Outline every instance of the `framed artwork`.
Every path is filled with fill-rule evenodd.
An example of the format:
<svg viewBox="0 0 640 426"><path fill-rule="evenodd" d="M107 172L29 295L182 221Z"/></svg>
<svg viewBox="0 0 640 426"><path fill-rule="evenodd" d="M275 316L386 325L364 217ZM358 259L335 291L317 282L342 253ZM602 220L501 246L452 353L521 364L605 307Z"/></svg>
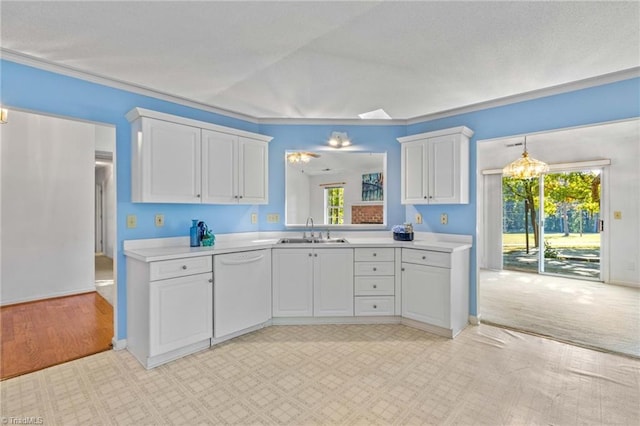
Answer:
<svg viewBox="0 0 640 426"><path fill-rule="evenodd" d="M362 201L383 201L383 173L370 173L368 174L362 174Z"/></svg>

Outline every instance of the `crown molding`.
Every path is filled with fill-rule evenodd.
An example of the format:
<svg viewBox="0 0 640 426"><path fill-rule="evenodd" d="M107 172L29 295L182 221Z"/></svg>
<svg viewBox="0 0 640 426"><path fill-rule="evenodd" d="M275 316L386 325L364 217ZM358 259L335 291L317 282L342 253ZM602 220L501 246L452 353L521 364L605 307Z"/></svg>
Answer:
<svg viewBox="0 0 640 426"><path fill-rule="evenodd" d="M370 126L411 125L477 111L569 92L634 78L640 77L640 67L635 67L598 76L514 95L481 102L460 107L405 119L378 119L370 120L364 119L318 118L258 117L220 108L146 87L94 73L83 71L74 67L60 64L8 49L0 47L0 58L25 65L79 79L159 99L213 113L250 122L255 124L272 125L347 125Z"/></svg>
<svg viewBox="0 0 640 426"><path fill-rule="evenodd" d="M123 90L150 97L217 114L250 122L255 124L259 124L258 118L252 116L233 111L223 109L146 87L102 75L81 70L74 67L63 65L22 53L4 48L0 48L0 57L6 60L67 76L118 89Z"/></svg>
<svg viewBox="0 0 640 426"><path fill-rule="evenodd" d="M640 66L631 68L602 75L549 87L491 100L468 105L461 107L415 117L407 120L408 125L421 123L434 120L507 105L545 97L593 87L625 80L640 77Z"/></svg>

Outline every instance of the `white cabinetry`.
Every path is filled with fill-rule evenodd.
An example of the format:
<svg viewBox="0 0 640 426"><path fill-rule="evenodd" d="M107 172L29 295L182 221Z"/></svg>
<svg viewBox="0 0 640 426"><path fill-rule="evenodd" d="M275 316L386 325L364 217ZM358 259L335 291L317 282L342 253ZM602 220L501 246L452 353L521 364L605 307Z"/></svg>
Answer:
<svg viewBox="0 0 640 426"><path fill-rule="evenodd" d="M355 275L354 280L355 294L354 303L356 316L375 316L380 315L393 316L395 312L395 257L394 248L355 248Z"/></svg>
<svg viewBox="0 0 640 426"><path fill-rule="evenodd" d="M402 316L418 322L438 327L431 330L450 337L457 335L468 323L469 301L468 289L469 261L469 249L448 253L402 248Z"/></svg>
<svg viewBox="0 0 640 426"><path fill-rule="evenodd" d="M341 248L318 249L304 248L294 249L273 249L273 317L346 316L353 316L353 249Z"/></svg>
<svg viewBox="0 0 640 426"><path fill-rule="evenodd" d="M460 127L398 138L402 145L401 164L401 203L406 204L468 204L469 182L469 138L473 135L473 131L465 127Z"/></svg>
<svg viewBox="0 0 640 426"><path fill-rule="evenodd" d="M234 337L248 331L253 327L260 326L269 320L271 316L271 283L269 278L271 274L271 250L256 250L244 252L233 253L214 256L214 314L213 320L214 336L217 342L221 339Z"/></svg>
<svg viewBox="0 0 640 426"><path fill-rule="evenodd" d="M266 142L225 133L202 130L202 155L203 159L202 178L203 203L232 204L236 203L253 204L266 204L268 200L268 149Z"/></svg>
<svg viewBox="0 0 640 426"><path fill-rule="evenodd" d="M262 135L138 108L134 108L126 115L131 123L132 137L132 202L235 204L266 204L268 200L268 143L272 138Z"/></svg>
<svg viewBox="0 0 640 426"><path fill-rule="evenodd" d="M192 352L209 347L212 336L212 296L212 260L210 255L198 257L146 263L127 257L127 348L146 368L150 368Z"/></svg>

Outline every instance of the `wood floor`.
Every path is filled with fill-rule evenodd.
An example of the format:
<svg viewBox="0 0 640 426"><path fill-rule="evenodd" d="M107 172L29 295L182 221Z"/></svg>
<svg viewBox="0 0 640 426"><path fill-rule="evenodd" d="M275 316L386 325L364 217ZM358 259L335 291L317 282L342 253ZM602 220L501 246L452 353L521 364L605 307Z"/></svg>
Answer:
<svg viewBox="0 0 640 426"><path fill-rule="evenodd" d="M0 307L1 344L0 379L6 379L107 350L111 348L111 340L113 336L113 307L101 296L96 291L84 294Z"/></svg>

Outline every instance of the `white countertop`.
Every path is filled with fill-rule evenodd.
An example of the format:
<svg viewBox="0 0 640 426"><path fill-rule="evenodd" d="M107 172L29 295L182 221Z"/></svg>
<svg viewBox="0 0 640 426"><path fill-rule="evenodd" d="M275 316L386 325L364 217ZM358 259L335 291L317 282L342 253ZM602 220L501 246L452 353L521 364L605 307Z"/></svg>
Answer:
<svg viewBox="0 0 640 426"><path fill-rule="evenodd" d="M397 247L410 248L443 252L452 252L471 248L472 244L463 240L467 239L471 241L471 236L455 236L458 241L447 241L442 239L442 234L418 233L413 241L396 241L390 236L344 236L348 243L323 244L313 243L291 244L277 244L280 237L271 232L268 236L257 233L249 234L223 235L218 237L214 246L210 247L188 247L189 237L146 240L133 240L125 241L124 250L125 256L144 262L150 262L208 255L213 255L252 250L278 248L347 248L370 247ZM283 233L282 237L288 236Z"/></svg>

